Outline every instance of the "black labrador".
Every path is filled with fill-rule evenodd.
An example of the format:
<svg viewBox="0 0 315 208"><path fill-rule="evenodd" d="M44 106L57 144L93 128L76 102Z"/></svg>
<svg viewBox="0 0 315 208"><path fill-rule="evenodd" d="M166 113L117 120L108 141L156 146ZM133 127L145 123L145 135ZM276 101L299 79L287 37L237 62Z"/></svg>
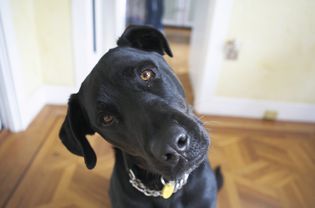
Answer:
<svg viewBox="0 0 315 208"><path fill-rule="evenodd" d="M202 123L192 111L191 107L186 102L183 87L170 67L162 57L165 53L172 58L172 52L167 41L159 31L149 26L129 26L117 41L118 47L110 50L103 56L82 84L78 93L72 94L69 100L67 114L59 135L63 143L69 151L84 158L86 166L91 170L96 164L96 155L85 136L97 133L113 145L116 159L109 190L112 207L127 208L172 207L214 208L216 204L216 194L221 182L215 178L222 178L219 169L213 172L208 161L207 152L210 141L207 132Z"/></svg>

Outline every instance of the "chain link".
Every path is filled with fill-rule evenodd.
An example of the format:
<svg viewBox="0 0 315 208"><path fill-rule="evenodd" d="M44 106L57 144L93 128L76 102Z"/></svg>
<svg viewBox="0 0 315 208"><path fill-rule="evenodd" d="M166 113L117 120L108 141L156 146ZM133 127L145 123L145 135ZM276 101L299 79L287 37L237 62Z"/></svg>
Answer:
<svg viewBox="0 0 315 208"><path fill-rule="evenodd" d="M153 190L148 188L144 185L140 179L137 179L135 175L131 169L129 169L129 177L130 177L129 181L133 187L147 196L151 196L156 197L161 196L161 191ZM175 193L183 187L187 182L189 174L185 174L181 179L177 180L176 180L175 184L174 193ZM165 184L164 179L161 176L161 181L164 186Z"/></svg>

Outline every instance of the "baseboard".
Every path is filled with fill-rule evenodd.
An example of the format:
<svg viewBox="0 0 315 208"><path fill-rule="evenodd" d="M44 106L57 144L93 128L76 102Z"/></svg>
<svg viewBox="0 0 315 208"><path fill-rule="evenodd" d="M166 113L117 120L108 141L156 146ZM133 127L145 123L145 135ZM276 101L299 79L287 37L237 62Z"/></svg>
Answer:
<svg viewBox="0 0 315 208"><path fill-rule="evenodd" d="M46 104L62 104L66 105L68 101L70 94L74 93L76 88L72 87L62 86L44 85L35 91L25 102L21 110L22 126L21 128L16 130L17 131L23 130L27 128L28 126Z"/></svg>
<svg viewBox="0 0 315 208"><path fill-rule="evenodd" d="M195 108L198 113L205 114L214 115L231 116L253 118L261 119L263 116L266 110L272 110L278 112L278 116L277 120L295 121L306 122L315 122L315 105L299 103L281 102L267 101L263 100L243 99L236 98L218 97L213 97L210 101L195 103Z"/></svg>
<svg viewBox="0 0 315 208"><path fill-rule="evenodd" d="M25 130L32 121L43 107L45 104L45 99L44 95L45 93L43 88L39 88L29 97L26 99L25 100L21 106L20 104L20 111L22 123L21 129L18 129L18 131L23 130Z"/></svg>
<svg viewBox="0 0 315 208"><path fill-rule="evenodd" d="M75 93L75 89L74 87L66 86L58 86L50 85L46 85L42 87L44 92L45 102L47 104L67 104L69 98L71 94Z"/></svg>

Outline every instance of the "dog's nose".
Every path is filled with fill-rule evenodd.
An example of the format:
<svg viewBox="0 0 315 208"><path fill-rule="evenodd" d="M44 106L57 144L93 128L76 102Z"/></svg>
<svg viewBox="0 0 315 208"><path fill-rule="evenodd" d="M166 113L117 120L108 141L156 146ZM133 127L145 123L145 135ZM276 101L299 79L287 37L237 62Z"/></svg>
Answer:
<svg viewBox="0 0 315 208"><path fill-rule="evenodd" d="M190 140L184 129L178 126L174 127L162 130L161 129L162 133L159 134L158 138L155 138L151 150L153 154L156 158L157 159L163 162L165 162L171 165L177 163L181 155L189 148Z"/></svg>
<svg viewBox="0 0 315 208"><path fill-rule="evenodd" d="M177 137L174 139L173 140L173 145L167 145L163 153L162 151L161 158L162 160L167 162L170 163L176 163L178 160L180 156L180 153L184 152L187 149L189 140L186 134L180 134L175 136Z"/></svg>

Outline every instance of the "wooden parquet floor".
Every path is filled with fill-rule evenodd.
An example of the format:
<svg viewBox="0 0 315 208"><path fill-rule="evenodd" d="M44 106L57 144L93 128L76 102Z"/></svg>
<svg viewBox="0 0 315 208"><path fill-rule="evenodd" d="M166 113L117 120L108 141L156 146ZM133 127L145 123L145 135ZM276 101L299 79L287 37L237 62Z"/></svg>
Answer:
<svg viewBox="0 0 315 208"><path fill-rule="evenodd" d="M249 119L234 118L211 116L201 116L209 131L213 142L209 152L209 157L213 166L221 165L225 181L224 185L218 196L218 207L223 208L315 208L315 124L280 122L272 122ZM58 139L58 132L66 112L66 106L46 106L36 118L27 130L20 133L0 132L0 207L7 208L68 208L72 207L93 208L110 207L107 192L114 159L111 146L97 135L89 138L90 141L98 156L98 162L96 168L92 170L87 170L82 159L68 152ZM187 69L187 62L188 46L181 43L186 40L180 39L171 45L176 57L179 53L179 58L172 60L171 64L179 75L183 83L190 102L193 98L189 84L189 79L186 73Z"/></svg>

